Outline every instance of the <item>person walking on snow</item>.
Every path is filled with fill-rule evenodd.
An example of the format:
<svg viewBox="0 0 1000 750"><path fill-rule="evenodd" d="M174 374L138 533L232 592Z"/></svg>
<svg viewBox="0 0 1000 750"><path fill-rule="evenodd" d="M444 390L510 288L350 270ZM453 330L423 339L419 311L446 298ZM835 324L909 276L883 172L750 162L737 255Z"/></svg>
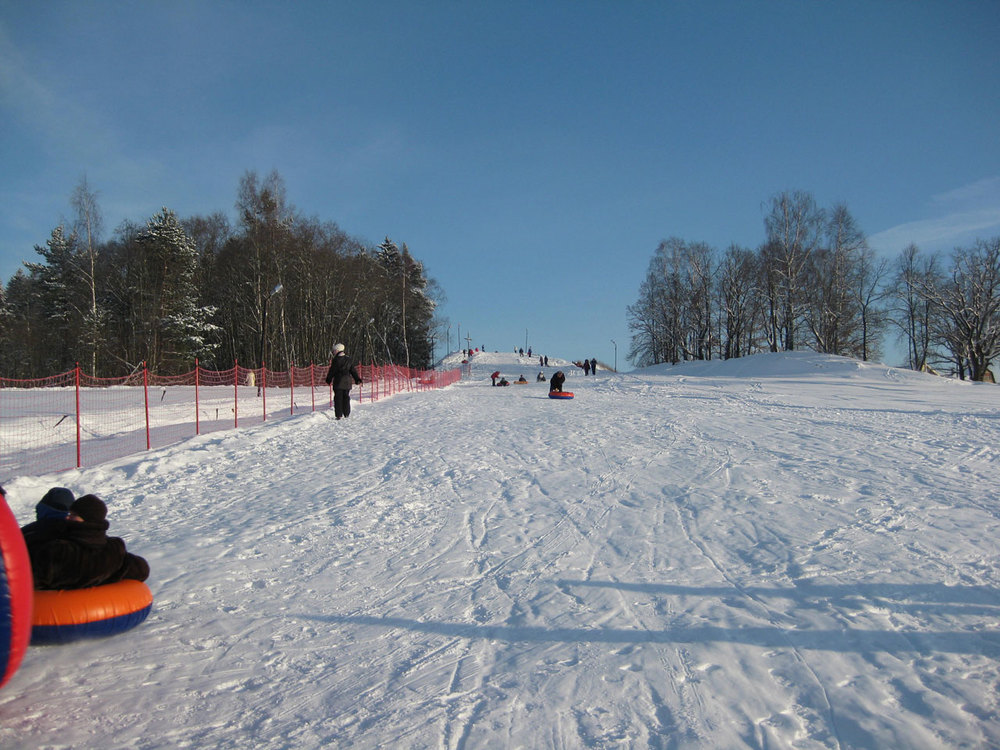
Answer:
<svg viewBox="0 0 1000 750"><path fill-rule="evenodd" d="M334 394L334 407L336 419L339 420L349 416L351 411L350 396L350 390L354 384L361 385L362 381L352 360L346 355L344 345L339 343L334 346L334 356L325 380L327 384L332 385Z"/></svg>

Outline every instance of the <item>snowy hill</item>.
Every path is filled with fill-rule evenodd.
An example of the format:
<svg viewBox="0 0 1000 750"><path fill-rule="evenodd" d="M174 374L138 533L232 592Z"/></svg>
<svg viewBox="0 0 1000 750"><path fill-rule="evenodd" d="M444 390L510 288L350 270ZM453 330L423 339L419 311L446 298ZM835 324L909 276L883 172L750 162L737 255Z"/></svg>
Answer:
<svg viewBox="0 0 1000 750"><path fill-rule="evenodd" d="M576 399L553 402L536 382L537 360L486 352L471 358L468 377L453 387L358 406L345 423L317 413L238 432L218 433L92 469L3 481L20 522L31 521L33 504L52 484L99 493L109 502L111 528L151 562L154 611L141 627L110 639L28 650L20 670L0 693L0 747L646 748L920 748L1000 746L1000 506L1000 389L803 352L585 376L567 360L551 360L544 373L565 370ZM494 370L531 380L527 386L491 389L488 375Z"/></svg>

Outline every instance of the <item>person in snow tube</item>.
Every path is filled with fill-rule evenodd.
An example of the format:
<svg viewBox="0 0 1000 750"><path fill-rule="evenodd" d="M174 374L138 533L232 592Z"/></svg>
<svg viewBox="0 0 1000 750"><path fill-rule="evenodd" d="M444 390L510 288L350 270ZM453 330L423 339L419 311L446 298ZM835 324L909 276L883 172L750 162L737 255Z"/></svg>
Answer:
<svg viewBox="0 0 1000 750"><path fill-rule="evenodd" d="M565 374L560 370L553 374L550 381L550 392L563 392L563 385L565 381Z"/></svg>
<svg viewBox="0 0 1000 750"><path fill-rule="evenodd" d="M21 532L30 555L33 548L37 549L50 542L64 537L69 523L69 514L70 508L75 498L71 490L63 487L51 487L35 507L36 520L22 527Z"/></svg>
<svg viewBox="0 0 1000 750"><path fill-rule="evenodd" d="M346 355L344 345L339 343L334 346L334 356L325 381L328 384L332 385L334 393L334 407L336 419L348 417L351 411L350 392L353 384L362 385L362 380L352 360Z"/></svg>
<svg viewBox="0 0 1000 750"><path fill-rule="evenodd" d="M79 589L127 579L145 581L149 575L149 565L145 559L127 552L125 542L119 537L108 537L107 507L101 499L89 493L71 503L67 517L63 520L53 520L42 527L30 528L32 524L22 529L28 550L36 590Z"/></svg>

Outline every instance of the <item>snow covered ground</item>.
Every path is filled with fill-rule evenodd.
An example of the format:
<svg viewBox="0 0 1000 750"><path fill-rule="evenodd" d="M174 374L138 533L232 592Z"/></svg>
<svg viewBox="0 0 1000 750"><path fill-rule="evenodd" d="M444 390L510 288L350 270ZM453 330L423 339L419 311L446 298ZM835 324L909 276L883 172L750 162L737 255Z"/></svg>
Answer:
<svg viewBox="0 0 1000 750"><path fill-rule="evenodd" d="M0 692L0 747L221 748L923 748L1000 746L1000 389L810 353L792 353L589 377L569 366L572 401L549 400L534 366L512 354L479 354L460 385L358 406L346 422L322 412L204 437L93 468L40 477L1 477L20 523L32 520L34 504L50 485L99 493L109 502L112 530L151 562L154 609L144 625L109 639L29 649L19 671ZM495 369L529 384L492 389L487 375Z"/></svg>

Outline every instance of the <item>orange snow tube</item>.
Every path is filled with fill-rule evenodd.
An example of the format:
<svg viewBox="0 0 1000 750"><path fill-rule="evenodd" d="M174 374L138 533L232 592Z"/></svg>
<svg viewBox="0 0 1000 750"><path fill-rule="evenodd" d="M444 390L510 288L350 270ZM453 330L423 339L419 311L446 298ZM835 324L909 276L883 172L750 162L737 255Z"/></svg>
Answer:
<svg viewBox="0 0 1000 750"><path fill-rule="evenodd" d="M151 610L153 599L152 594L144 582L133 580L125 580L118 582L80 589L66 590L35 590L31 640L32 645L63 643L75 640L113 635L135 627L144 621Z"/></svg>

